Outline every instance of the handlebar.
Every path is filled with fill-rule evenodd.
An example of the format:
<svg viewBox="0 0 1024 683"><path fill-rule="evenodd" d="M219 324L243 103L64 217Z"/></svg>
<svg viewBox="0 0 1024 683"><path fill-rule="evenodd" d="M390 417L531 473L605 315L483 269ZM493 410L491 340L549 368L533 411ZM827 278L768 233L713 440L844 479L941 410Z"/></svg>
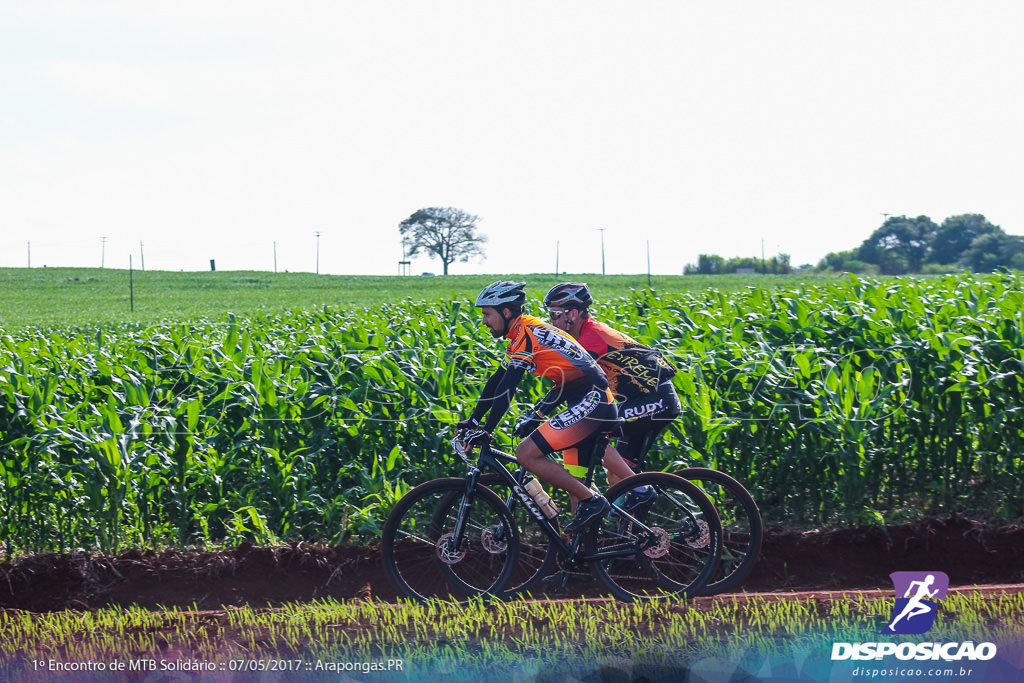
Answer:
<svg viewBox="0 0 1024 683"><path fill-rule="evenodd" d="M450 442L456 455L467 465L472 465L476 464L469 454L462 439L462 433L456 432L451 439ZM515 456L495 449L490 445L482 447L481 452L486 452L500 460L512 462L516 462Z"/></svg>

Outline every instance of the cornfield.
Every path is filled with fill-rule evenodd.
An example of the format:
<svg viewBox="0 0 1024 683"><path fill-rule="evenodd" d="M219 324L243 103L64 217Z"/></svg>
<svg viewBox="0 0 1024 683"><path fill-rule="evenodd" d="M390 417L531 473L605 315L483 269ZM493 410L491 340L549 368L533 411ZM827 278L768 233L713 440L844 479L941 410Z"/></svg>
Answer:
<svg viewBox="0 0 1024 683"><path fill-rule="evenodd" d="M339 543L374 539L390 507L408 488L426 479L460 471L445 447L450 426L467 412L502 352L467 301L405 302L356 310L333 308L158 324L7 330L0 337L0 534L7 554L81 549L111 552L127 547L214 545L294 539ZM666 297L647 290L601 303L594 315L671 354L679 370L674 380L685 408L648 465L662 470L693 463L719 468L745 481L761 503L766 520L806 525L878 522L955 512L1005 520L1024 516L1022 389L1024 385L1024 284L1016 274L923 280L842 280L770 290L752 287L729 293L712 289ZM539 397L543 387L531 385L520 402Z"/></svg>

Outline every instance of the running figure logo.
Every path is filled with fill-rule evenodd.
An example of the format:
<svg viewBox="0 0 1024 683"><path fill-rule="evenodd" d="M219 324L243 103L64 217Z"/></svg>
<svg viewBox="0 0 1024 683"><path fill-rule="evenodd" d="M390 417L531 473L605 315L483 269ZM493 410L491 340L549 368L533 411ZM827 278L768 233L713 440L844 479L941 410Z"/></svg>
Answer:
<svg viewBox="0 0 1024 683"><path fill-rule="evenodd" d="M895 572L890 574L895 590L897 597L890 621L882 633L891 634L923 634L932 627L937 610L937 601L944 599L948 590L949 580L945 573L936 571L930 572Z"/></svg>

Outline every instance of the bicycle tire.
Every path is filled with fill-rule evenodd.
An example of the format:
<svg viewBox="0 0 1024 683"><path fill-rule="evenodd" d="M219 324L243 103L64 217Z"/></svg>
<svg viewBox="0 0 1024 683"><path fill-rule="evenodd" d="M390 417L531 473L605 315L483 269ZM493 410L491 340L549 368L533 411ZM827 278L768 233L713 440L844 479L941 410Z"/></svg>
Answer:
<svg viewBox="0 0 1024 683"><path fill-rule="evenodd" d="M586 547L589 556L615 551L634 552L619 558L591 560L591 569L617 599L628 601L689 598L696 595L714 573L721 553L721 525L715 508L696 485L673 473L649 472L632 476L611 487L604 497L618 504L633 488L651 485L658 494L652 502L632 514L655 533L648 533L620 514L610 514L587 530Z"/></svg>
<svg viewBox="0 0 1024 683"><path fill-rule="evenodd" d="M460 600L473 597L497 595L512 574L518 559L519 539L515 521L506 505L490 490L479 484L474 487L462 538L457 541L452 536L466 491L466 480L462 478L443 478L426 482L414 488L398 501L385 523L382 534L383 562L391 580L404 595L418 601L439 600Z"/></svg>
<svg viewBox="0 0 1024 683"><path fill-rule="evenodd" d="M694 467L672 472L698 485L715 507L723 527L722 557L718 567L708 582L698 594L704 596L717 595L736 588L748 577L759 557L763 541L763 522L756 502L744 486L737 479L714 469Z"/></svg>

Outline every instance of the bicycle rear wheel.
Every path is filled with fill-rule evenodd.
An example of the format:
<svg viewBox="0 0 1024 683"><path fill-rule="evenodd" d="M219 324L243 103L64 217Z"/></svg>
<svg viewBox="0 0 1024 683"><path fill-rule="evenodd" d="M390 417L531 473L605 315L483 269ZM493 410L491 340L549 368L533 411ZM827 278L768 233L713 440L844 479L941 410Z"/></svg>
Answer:
<svg viewBox="0 0 1024 683"><path fill-rule="evenodd" d="M507 507L494 493L479 484L467 496L465 478L445 478L427 482L416 487L398 502L385 523L382 535L382 549L384 565L397 588L408 597L422 601L430 599L458 600L481 595L496 595L509 578L517 563L519 538L514 519Z"/></svg>
<svg viewBox="0 0 1024 683"><path fill-rule="evenodd" d="M605 495L614 508L602 521L589 527L586 539L587 556L602 555L606 557L591 560L592 570L617 598L628 601L691 597L697 595L716 569L721 551L722 528L714 507L707 498L693 483L673 474L659 472L634 475L611 487ZM622 514L622 506L629 491L641 486L650 486L657 494L654 499L629 513L637 522Z"/></svg>
<svg viewBox="0 0 1024 683"><path fill-rule="evenodd" d="M757 562L763 541L763 523L756 503L750 494L740 482L722 472L706 468L687 468L673 473L697 484L715 507L723 527L723 546L721 562L709 581L698 594L706 596L719 594L735 588L745 580Z"/></svg>

